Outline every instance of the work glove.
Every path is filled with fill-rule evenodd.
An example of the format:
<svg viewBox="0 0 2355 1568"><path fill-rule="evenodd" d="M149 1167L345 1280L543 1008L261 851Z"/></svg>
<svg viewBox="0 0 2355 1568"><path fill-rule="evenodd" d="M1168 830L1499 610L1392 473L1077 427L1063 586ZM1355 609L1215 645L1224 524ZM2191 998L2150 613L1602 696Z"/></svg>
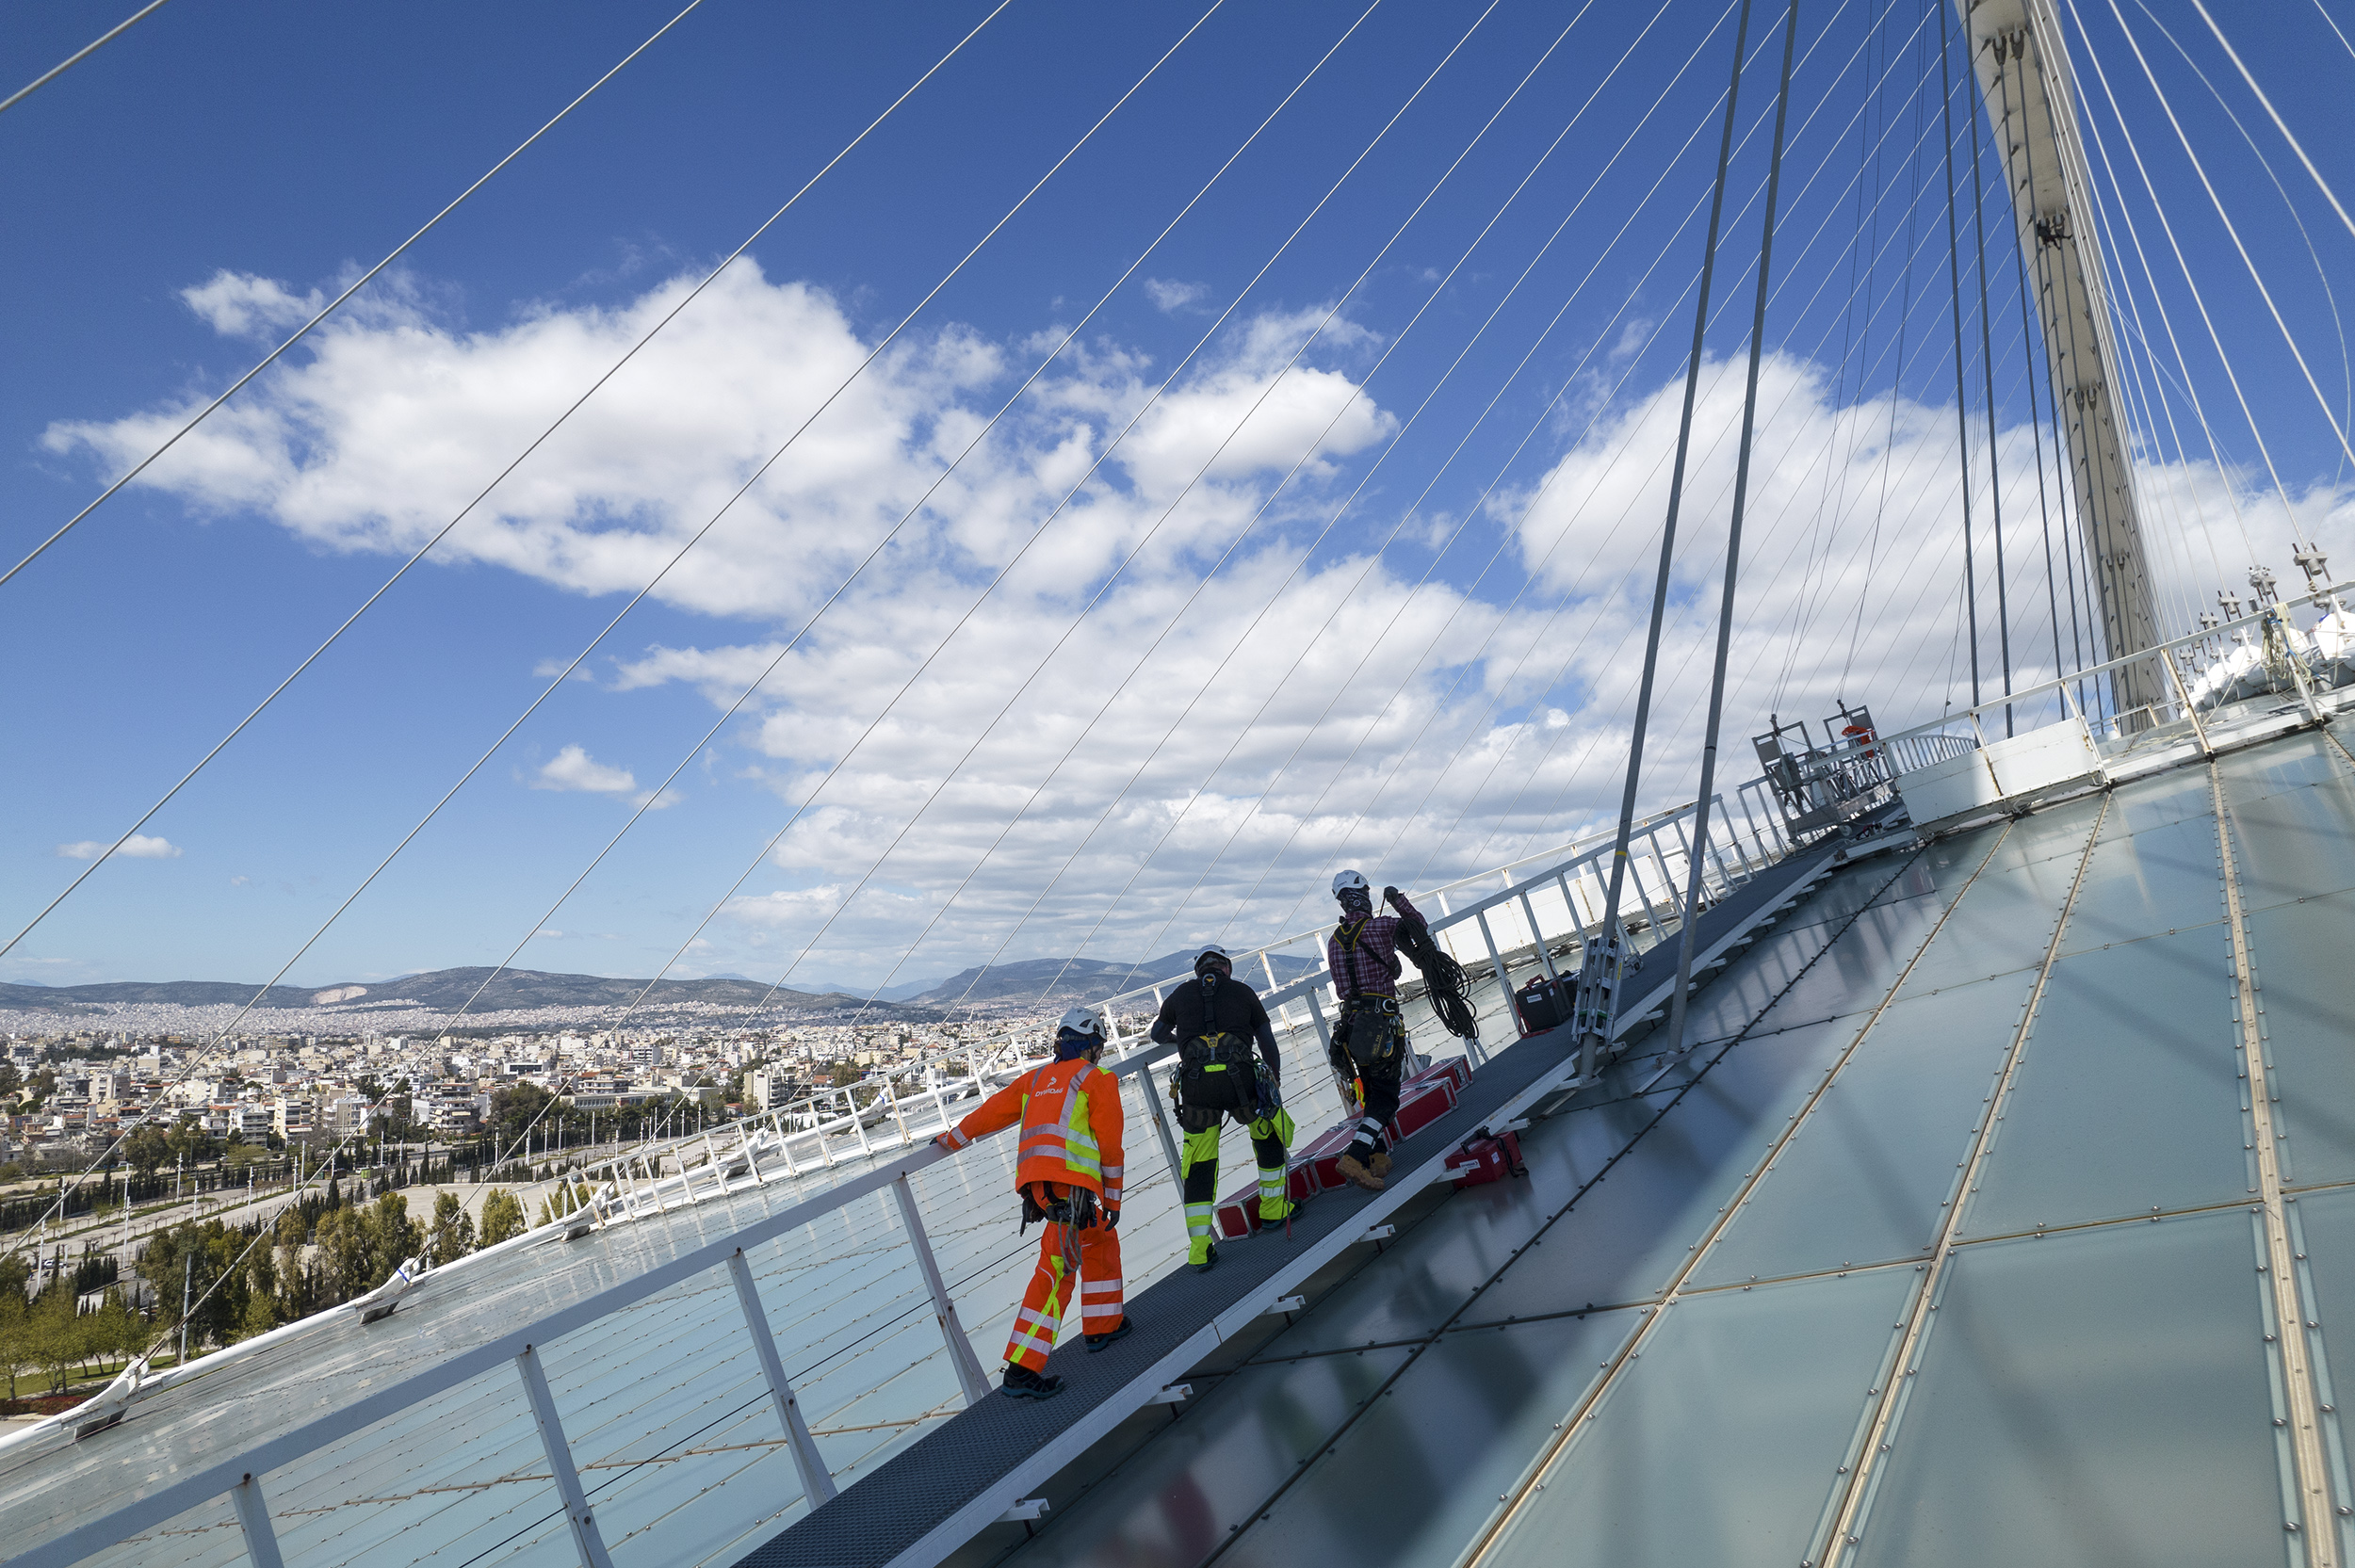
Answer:
<svg viewBox="0 0 2355 1568"><path fill-rule="evenodd" d="M930 1140L933 1144L946 1152L953 1152L953 1147L949 1141L949 1133L945 1132L936 1135Z"/></svg>
<svg viewBox="0 0 2355 1568"><path fill-rule="evenodd" d="M1116 1230L1119 1220L1121 1212L1117 1209L1106 1209L1102 1215L1102 1221L1105 1228L1109 1230Z"/></svg>
<svg viewBox="0 0 2355 1568"><path fill-rule="evenodd" d="M1386 903L1396 904L1401 897L1400 891L1397 887L1386 885L1383 890L1383 897Z"/></svg>

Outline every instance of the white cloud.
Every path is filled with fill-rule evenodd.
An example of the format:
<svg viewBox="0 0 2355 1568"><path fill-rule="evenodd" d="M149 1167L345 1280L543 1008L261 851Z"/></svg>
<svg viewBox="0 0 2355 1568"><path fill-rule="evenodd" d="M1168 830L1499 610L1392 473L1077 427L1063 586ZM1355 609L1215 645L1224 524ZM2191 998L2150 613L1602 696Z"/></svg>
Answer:
<svg viewBox="0 0 2355 1568"><path fill-rule="evenodd" d="M610 767L595 762L579 744L564 746L555 757L544 765L530 784L532 788L608 794L629 794L637 789L634 776L628 769Z"/></svg>
<svg viewBox="0 0 2355 1568"><path fill-rule="evenodd" d="M241 337L277 337L317 314L326 299L318 289L298 297L274 280L220 269L203 283L181 290L181 299L219 334Z"/></svg>
<svg viewBox="0 0 2355 1568"><path fill-rule="evenodd" d="M114 858L172 859L182 857L184 849L161 836L135 834L129 836L114 853ZM78 860L93 860L106 853L111 841L88 840L58 845L54 851L57 857Z"/></svg>
<svg viewBox="0 0 2355 1568"><path fill-rule="evenodd" d="M1147 278L1142 285L1156 309L1165 313L1174 313L1196 303L1207 297L1210 291L1207 284L1153 278Z"/></svg>
<svg viewBox="0 0 2355 1568"><path fill-rule="evenodd" d="M1428 886L1555 842L1615 807L1681 389L1672 332L1620 401L1535 443L1551 470L1490 498L1426 584L1436 511L1403 534L1397 558L1367 566L1400 501L1371 495L1287 585L1309 538L1394 426L1353 369L1374 337L1343 319L1234 433L1324 313L1314 308L1242 321L1176 386L1051 527L1039 526L1150 388L1143 356L1112 344L1061 361L858 583L792 648L707 762L700 802L753 784L795 805L859 747L708 933L710 966L755 971L836 919L800 973L876 980L985 852L993 853L910 971L935 974L984 959L1059 875L1009 956L1071 952L1135 879L1086 952L1123 959L1200 939L1249 940L1321 920L1331 863L1345 856L1379 880ZM1969 687L1957 648L1960 518L1950 410L1879 399L1842 409L1826 369L1783 353L1766 360L1724 754L1738 782L1767 712L1820 719L1840 696L1872 701L1885 725L1915 721ZM414 549L681 292L676 280L612 309L541 310L498 330L461 333L398 299L323 328L317 347L210 421L141 479L200 509L252 510L309 543L374 554ZM580 594L635 591L868 349L828 296L739 262L443 548ZM597 688L641 702L732 703L966 442L1023 368L1017 354L950 329L885 355L657 592L712 627L619 645L596 665ZM1645 798L1665 803L1693 778L1741 401L1741 363L1711 362L1702 390ZM2164 605L2206 601L2216 574L2202 532L2170 521L2199 505L2222 541L2235 483L2261 557L2285 569L2287 517L2237 475L2146 465ZM2046 673L2040 519L2026 430L2008 430L2003 477L2018 681ZM49 447L121 463L171 421L161 409L110 424L53 426ZM531 784L643 801L637 774L566 745ZM2343 563L2355 559L2355 510L2325 487L2294 503ZM1340 411L1325 447L1246 538L1270 488ZM929 799L930 810L847 908L852 890ZM1226 450L1156 534L1156 523L1224 440ZM741 848L748 858L786 810L777 805ZM1216 585L1187 601L1229 547ZM1028 550L986 601L982 587Z"/></svg>

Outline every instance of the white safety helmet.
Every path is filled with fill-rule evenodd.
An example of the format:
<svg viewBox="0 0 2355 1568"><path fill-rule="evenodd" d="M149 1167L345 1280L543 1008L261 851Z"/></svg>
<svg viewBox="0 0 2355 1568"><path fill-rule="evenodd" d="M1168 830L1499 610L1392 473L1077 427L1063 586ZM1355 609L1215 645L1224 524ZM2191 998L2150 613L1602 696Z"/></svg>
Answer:
<svg viewBox="0 0 2355 1568"><path fill-rule="evenodd" d="M1063 1030L1090 1035L1101 1041L1105 1032L1101 1018L1094 1010L1083 1007L1075 1007L1067 1011L1061 1020L1059 1027Z"/></svg>
<svg viewBox="0 0 2355 1568"><path fill-rule="evenodd" d="M1332 894L1338 897L1347 890L1370 891L1370 885L1362 874L1354 869L1346 869L1334 876L1331 886Z"/></svg>
<svg viewBox="0 0 2355 1568"><path fill-rule="evenodd" d="M1193 966L1194 974L1198 975L1203 972L1206 962L1214 960L1225 973L1231 975L1233 965L1231 958L1226 949L1215 943L1199 948Z"/></svg>

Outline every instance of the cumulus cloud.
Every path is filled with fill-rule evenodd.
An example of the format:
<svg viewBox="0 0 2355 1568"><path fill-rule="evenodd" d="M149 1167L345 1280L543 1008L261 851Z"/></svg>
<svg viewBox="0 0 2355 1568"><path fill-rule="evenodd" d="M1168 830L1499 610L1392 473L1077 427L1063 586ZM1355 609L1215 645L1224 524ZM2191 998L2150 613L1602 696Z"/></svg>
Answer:
<svg viewBox="0 0 2355 1568"><path fill-rule="evenodd" d="M562 747L558 755L543 765L532 782L532 788L611 794L629 794L637 788L635 777L629 770L596 763L579 744Z"/></svg>
<svg viewBox="0 0 2355 1568"><path fill-rule="evenodd" d="M681 799L676 791L665 789L658 798L641 790L631 770L596 762L578 743L564 746L556 756L543 765L529 782L530 788L545 790L590 793L630 798L633 804L665 810Z"/></svg>
<svg viewBox="0 0 2355 1568"><path fill-rule="evenodd" d="M324 306L326 297L317 288L298 297L278 281L219 269L205 283L181 290L182 300L219 334L235 337L275 337L309 319Z"/></svg>
<svg viewBox="0 0 2355 1568"><path fill-rule="evenodd" d="M1149 278L1143 284L1146 296L1157 309L1164 313L1174 313L1194 305L1207 297L1210 291L1206 283Z"/></svg>
<svg viewBox="0 0 2355 1568"><path fill-rule="evenodd" d="M161 836L135 834L129 836L114 853L114 858L172 859L182 857L184 849ZM110 841L87 840L57 846L54 853L60 858L88 861L96 859L107 851Z"/></svg>
<svg viewBox="0 0 2355 1568"><path fill-rule="evenodd" d="M1538 461L1468 517L1460 493L1372 558L1403 503L1371 494L1313 557L1306 549L1397 423L1360 371L1375 336L1341 317L1291 373L1278 375L1325 313L1317 306L1239 320L1050 523L1047 521L1152 388L1144 356L1113 343L1062 360L813 628L804 622L930 486L1024 371L1036 339L1007 348L951 327L895 348L845 394L656 592L710 626L615 649L594 666L598 690L702 705L687 735L777 665L706 761L705 800L752 787L770 793L742 855L810 802L707 935L709 963L753 972L828 929L803 972L876 980L962 884L912 972L1048 952L1129 959L1196 940L1249 941L1319 921L1333 864L1423 888L1560 841L1615 807L1681 392L1672 341L1615 402L1587 397L1531 447ZM689 285L674 279L614 307L536 310L493 331L459 331L398 293L341 322L141 477L199 511L251 511L317 546L384 554L419 544ZM1725 744L1731 770L1769 712L1820 719L1843 696L1900 725L1967 695L1953 412L1886 397L1844 402L1826 367L1783 352L1766 361ZM585 595L635 591L817 406L870 347L827 294L739 263L450 538L447 554ZM1663 803L1692 785L1739 424L1742 364L1707 364L1663 655L1646 799ZM2226 518L2229 487L2258 531L2313 526L2355 560L2345 496L2317 489L2268 523L2245 476L2146 462L2163 602L2178 607L2213 590L2206 541L2173 517ZM2025 428L2004 431L2002 476L2017 682L2040 679L2052 663L2033 454ZM638 774L569 744L527 779L534 787L644 800ZM49 449L121 463L177 415L158 409L110 423L53 426ZM1282 498L1271 489L1331 428Z"/></svg>

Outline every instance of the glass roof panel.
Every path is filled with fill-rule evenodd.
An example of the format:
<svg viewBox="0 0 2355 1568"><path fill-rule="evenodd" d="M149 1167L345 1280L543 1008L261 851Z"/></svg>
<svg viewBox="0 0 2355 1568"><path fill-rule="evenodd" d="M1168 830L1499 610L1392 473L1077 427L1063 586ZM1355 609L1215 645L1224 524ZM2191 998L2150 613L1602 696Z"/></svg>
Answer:
<svg viewBox="0 0 2355 1568"><path fill-rule="evenodd" d="M1509 1491L1554 1437L1556 1423L1585 1393L1640 1319L1637 1311L1621 1311L1443 1334L1431 1342L1260 1517L1250 1523L1228 1554L1237 1562L1286 1568L1406 1568L1449 1560L1502 1510L1498 1497Z"/></svg>
<svg viewBox="0 0 2355 1568"><path fill-rule="evenodd" d="M2030 979L2010 975L1894 1004L1884 1013L1702 1263L1697 1284L1727 1284L1923 1255L1930 1248L2024 1005Z"/></svg>
<svg viewBox="0 0 2355 1568"><path fill-rule="evenodd" d="M2058 959L1994 1132L1978 1191L1968 1199L1961 1234L1978 1237L2239 1199L2254 1188L2246 1154L2230 992L2228 943L2218 926Z"/></svg>
<svg viewBox="0 0 2355 1568"><path fill-rule="evenodd" d="M1802 1560L1853 1433L1872 1409L1870 1395L1920 1275L1905 1267L1686 1297L1675 1306L1600 1401L1595 1413L1503 1525L1485 1560L1505 1567L1689 1563L1784 1568Z"/></svg>
<svg viewBox="0 0 2355 1568"><path fill-rule="evenodd" d="M2282 1495L2263 1337L2268 1327L2253 1270L2258 1255L2246 1209L1966 1248L1955 1263L1861 1532L1860 1568L2058 1562L2138 1568L2282 1561Z"/></svg>

